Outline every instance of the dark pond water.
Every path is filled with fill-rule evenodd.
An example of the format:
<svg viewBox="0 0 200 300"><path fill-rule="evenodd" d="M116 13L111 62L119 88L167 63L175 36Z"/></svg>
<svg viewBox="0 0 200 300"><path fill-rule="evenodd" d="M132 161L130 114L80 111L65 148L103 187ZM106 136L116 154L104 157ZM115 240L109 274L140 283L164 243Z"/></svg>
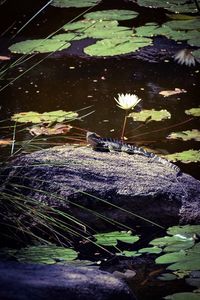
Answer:
<svg viewBox="0 0 200 300"><path fill-rule="evenodd" d="M57 110L78 110L87 106L91 106L86 112L95 111L81 121L77 121L71 124L90 131L94 131L103 136L119 138L124 117L124 112L117 107L114 98L119 93L126 93L137 94L142 100L141 108L148 109L167 109L172 115L171 119L160 122L151 122L145 125L128 119L126 134L128 141L137 143L141 145L145 145L162 153L172 153L190 149L199 149L199 143L194 141L187 142L167 140L166 136L173 131L179 131L199 128L198 118L192 118L183 113L187 109L199 106L199 86L200 80L199 65L190 68L179 65L171 61L154 64L126 57L89 59L79 56L54 56L43 61L9 86L0 92L1 120L9 118L15 113L19 112L34 111L41 112ZM83 9L57 9L50 6L14 39L10 40L13 35L46 1L36 1L32 4L24 0L13 6L12 1L8 1L0 7L1 22L0 27L2 32L16 21L14 30L9 30L0 40L0 54L7 54L7 46L19 40L44 37L56 30L83 11ZM167 20L162 10L142 9L135 4L121 1L109 1L109 5L104 0L98 9L113 8L130 8L139 11L140 15L137 19L121 23L128 26L139 25L154 21L160 22ZM15 78L45 56L35 56L34 58L9 71L4 79L0 81L0 86L3 87L9 82L10 78ZM151 283L148 288L138 291L142 299L146 299L151 291L153 299L160 299L153 287L160 285L159 290L163 289L162 284ZM200 179L199 165L178 163L182 170ZM164 98L157 93L162 90L172 90L176 88L186 89L187 93ZM166 287L165 294L182 289L182 281L179 288L176 283ZM31 139L30 133L24 131L16 136L20 140ZM3 128L1 135L5 137L12 137L11 131ZM8 148L3 148L2 153L6 153Z"/></svg>

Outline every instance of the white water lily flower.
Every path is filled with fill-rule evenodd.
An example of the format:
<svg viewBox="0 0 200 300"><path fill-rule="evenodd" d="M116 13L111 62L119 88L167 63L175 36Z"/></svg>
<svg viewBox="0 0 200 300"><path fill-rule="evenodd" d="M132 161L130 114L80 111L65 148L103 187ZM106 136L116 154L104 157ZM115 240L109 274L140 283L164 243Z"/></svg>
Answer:
<svg viewBox="0 0 200 300"><path fill-rule="evenodd" d="M114 98L118 105L116 105L122 109L126 110L133 109L141 100L137 95L133 94L129 94L125 93L127 94L118 94L118 99Z"/></svg>
<svg viewBox="0 0 200 300"><path fill-rule="evenodd" d="M174 60L178 62L177 63L181 64L181 65L185 64L185 65L190 67L191 66L195 66L196 62L195 63L195 58L192 54L190 50L186 49L185 49L178 51L174 56Z"/></svg>

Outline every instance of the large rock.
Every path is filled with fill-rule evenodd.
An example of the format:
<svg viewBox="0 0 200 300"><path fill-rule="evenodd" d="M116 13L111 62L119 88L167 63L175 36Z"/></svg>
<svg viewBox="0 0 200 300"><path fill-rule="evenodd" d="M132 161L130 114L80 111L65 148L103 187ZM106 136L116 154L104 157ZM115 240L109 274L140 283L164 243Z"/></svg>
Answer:
<svg viewBox="0 0 200 300"><path fill-rule="evenodd" d="M67 266L22 264L11 262L2 263L0 265L0 299L3 300L78 300L114 300L118 299L129 300L134 300L136 299L126 284L126 283L105 272L86 267L75 267Z"/></svg>
<svg viewBox="0 0 200 300"><path fill-rule="evenodd" d="M137 155L130 155L123 153L107 153L94 151L88 147L79 147L72 146L55 147L19 157L9 164L2 172L0 177L2 181L2 189L18 195L21 193L32 199L64 210L93 228L100 230L104 229L109 230L110 224L101 218L100 214L106 217L128 225L132 225L143 220L139 217L145 218L164 226L170 226L179 222L183 224L188 223L198 224L200 221L200 182L191 176L184 173L178 177L175 171L160 163L151 161L145 157ZM84 206L86 209L79 207Z"/></svg>

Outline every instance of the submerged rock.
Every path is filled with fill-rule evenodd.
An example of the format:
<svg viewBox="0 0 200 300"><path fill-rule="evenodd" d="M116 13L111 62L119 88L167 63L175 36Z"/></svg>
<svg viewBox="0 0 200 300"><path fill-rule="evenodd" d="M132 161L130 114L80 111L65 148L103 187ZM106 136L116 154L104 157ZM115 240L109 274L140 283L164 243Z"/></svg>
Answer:
<svg viewBox="0 0 200 300"><path fill-rule="evenodd" d="M132 226L141 222L146 225L151 224L141 219L144 218L150 220L164 226L170 226L178 223L185 224L187 223L196 224L200 223L200 182L189 175L184 173L177 177L176 172L168 167L157 162L154 162L143 156L112 152L107 153L94 151L91 148L69 145L61 147L55 147L48 149L21 156L9 163L1 172L1 191L15 195L24 195L29 199L35 199L36 202L46 204L62 210L68 213L92 228L99 230L108 230L114 227L109 222L105 220L105 217L127 225Z"/></svg>
<svg viewBox="0 0 200 300"><path fill-rule="evenodd" d="M52 299L61 300L114 300L118 299L129 300L135 300L135 297L128 287L126 283L105 272L86 267L59 266L57 265L44 265L24 264L13 262L5 262L7 263L0 262L0 300L48 300Z"/></svg>

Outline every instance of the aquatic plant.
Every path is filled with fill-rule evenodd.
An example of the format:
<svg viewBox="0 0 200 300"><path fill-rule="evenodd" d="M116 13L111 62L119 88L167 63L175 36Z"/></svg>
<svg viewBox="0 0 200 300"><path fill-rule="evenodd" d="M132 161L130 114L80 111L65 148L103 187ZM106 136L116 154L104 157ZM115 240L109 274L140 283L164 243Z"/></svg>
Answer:
<svg viewBox="0 0 200 300"><path fill-rule="evenodd" d="M126 114L125 114L123 126L122 128L121 139L124 140L124 136L127 119L129 110L132 109L134 109L136 106L141 100L138 96L134 94L127 93L125 94L118 94L118 99L116 98L114 98L117 103L117 106L124 110L126 110Z"/></svg>

